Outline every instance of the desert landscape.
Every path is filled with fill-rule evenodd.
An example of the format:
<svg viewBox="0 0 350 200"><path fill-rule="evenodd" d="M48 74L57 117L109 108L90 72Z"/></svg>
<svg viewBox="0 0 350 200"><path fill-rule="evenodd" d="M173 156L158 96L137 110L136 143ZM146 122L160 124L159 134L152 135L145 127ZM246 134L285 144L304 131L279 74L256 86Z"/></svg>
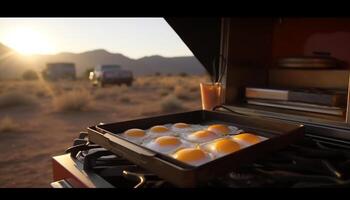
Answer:
<svg viewBox="0 0 350 200"><path fill-rule="evenodd" d="M36 80L0 80L0 152L0 187L48 187L52 180L51 157L64 153L65 149L72 145L73 139L77 137L80 131L84 131L89 126L103 122L114 122L155 115L201 109L201 102L199 88L199 83L210 80L207 75L161 75L137 76L133 84L129 87L125 85L108 85L104 88L93 87L89 81L84 79L73 81L64 80L64 81L49 82L42 79Z"/></svg>

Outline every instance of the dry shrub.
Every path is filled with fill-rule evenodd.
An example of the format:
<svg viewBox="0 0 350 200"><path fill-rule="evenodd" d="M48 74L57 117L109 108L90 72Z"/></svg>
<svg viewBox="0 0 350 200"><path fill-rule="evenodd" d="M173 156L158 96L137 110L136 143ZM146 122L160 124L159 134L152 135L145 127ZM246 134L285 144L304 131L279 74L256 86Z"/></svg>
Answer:
<svg viewBox="0 0 350 200"><path fill-rule="evenodd" d="M3 93L0 97L0 108L8 107L25 106L34 106L38 104L38 99L34 96L23 92L19 92L15 91L13 92L9 92Z"/></svg>
<svg viewBox="0 0 350 200"><path fill-rule="evenodd" d="M58 85L54 84L49 84L50 89L51 88L53 95L55 95L55 96L63 94L64 92L63 88Z"/></svg>
<svg viewBox="0 0 350 200"><path fill-rule="evenodd" d="M39 99L41 98L48 97L52 96L51 88L50 88L45 85L41 85L40 88L38 84L36 88L36 89L32 91L32 94L39 98Z"/></svg>
<svg viewBox="0 0 350 200"><path fill-rule="evenodd" d="M4 91L8 92L17 90L22 87L16 82L12 82L8 84L4 90Z"/></svg>
<svg viewBox="0 0 350 200"><path fill-rule="evenodd" d="M0 121L0 133L7 132L15 132L19 131L20 127L18 123L16 123L13 119L9 117L6 117L1 120Z"/></svg>
<svg viewBox="0 0 350 200"><path fill-rule="evenodd" d="M53 94L58 95L60 95L70 91L81 89L85 89L86 87L78 81L58 80L60 81L52 81L54 82L47 81L46 84L48 84L49 88L53 91Z"/></svg>
<svg viewBox="0 0 350 200"><path fill-rule="evenodd" d="M142 110L140 114L140 116L144 117L148 117L155 116L160 113L157 112L155 111Z"/></svg>
<svg viewBox="0 0 350 200"><path fill-rule="evenodd" d="M133 84L133 87L135 87L139 88L144 87L149 85L147 77L137 77Z"/></svg>
<svg viewBox="0 0 350 200"><path fill-rule="evenodd" d="M151 81L148 79L147 79L142 82L140 82L140 86L143 87L150 87L152 85L152 81Z"/></svg>
<svg viewBox="0 0 350 200"><path fill-rule="evenodd" d="M94 94L94 99L99 100L104 99L110 96L110 95L107 91L107 90L100 89L95 91L94 90L93 96Z"/></svg>
<svg viewBox="0 0 350 200"><path fill-rule="evenodd" d="M129 86L128 86L124 84L123 85L117 86L117 92L120 94L127 92L129 90Z"/></svg>
<svg viewBox="0 0 350 200"><path fill-rule="evenodd" d="M138 88L142 87L143 83L141 80L142 79L138 77L138 79L137 77L133 83L132 87L134 88Z"/></svg>
<svg viewBox="0 0 350 200"><path fill-rule="evenodd" d="M173 77L163 77L160 79L158 79L158 82L159 86L172 90L174 89L174 85L178 84L177 83L177 78Z"/></svg>
<svg viewBox="0 0 350 200"><path fill-rule="evenodd" d="M145 105L141 105L138 110L139 110L139 112L138 116L142 117L149 116L153 116L161 114L159 113L160 111L155 109L154 107L149 106Z"/></svg>
<svg viewBox="0 0 350 200"><path fill-rule="evenodd" d="M56 110L56 111L65 112L89 111L92 107L92 98L89 92L85 90L73 90L54 98L54 106Z"/></svg>
<svg viewBox="0 0 350 200"><path fill-rule="evenodd" d="M71 91L75 88L68 86L66 86L62 88L64 91Z"/></svg>
<svg viewBox="0 0 350 200"><path fill-rule="evenodd" d="M127 92L128 92L129 88L127 87L129 86L123 85L119 86L114 86L102 88L96 88L96 89L93 93L94 99L99 100L109 98L109 99L113 99Z"/></svg>
<svg viewBox="0 0 350 200"><path fill-rule="evenodd" d="M200 90L199 84L198 86L190 86L189 89L190 92L199 92Z"/></svg>
<svg viewBox="0 0 350 200"><path fill-rule="evenodd" d="M171 92L167 89L164 88L160 90L160 96L164 97L162 96L166 96Z"/></svg>
<svg viewBox="0 0 350 200"><path fill-rule="evenodd" d="M189 81L188 80L187 86L189 91L192 92L199 92L200 90L200 82L197 78L197 80L193 79Z"/></svg>
<svg viewBox="0 0 350 200"><path fill-rule="evenodd" d="M48 85L47 86L44 82L38 81L22 81L20 85L16 91L20 91L24 93L31 94L34 96L40 97L44 97L49 96Z"/></svg>
<svg viewBox="0 0 350 200"><path fill-rule="evenodd" d="M133 87L138 88L153 88L151 89L159 88L161 85L160 81L158 81L162 79L162 77L154 76L145 76L141 77L137 77L133 85Z"/></svg>
<svg viewBox="0 0 350 200"><path fill-rule="evenodd" d="M160 105L162 109L162 111L167 112L176 112L184 109L182 102L174 95L168 95L162 100Z"/></svg>
<svg viewBox="0 0 350 200"><path fill-rule="evenodd" d="M46 90L39 90L36 92L36 96L39 98L41 98L49 96Z"/></svg>
<svg viewBox="0 0 350 200"><path fill-rule="evenodd" d="M185 77L189 76L186 72L182 72L180 73L179 74L180 77Z"/></svg>
<svg viewBox="0 0 350 200"><path fill-rule="evenodd" d="M172 91L173 90L176 88L172 85L165 85L164 88L165 88Z"/></svg>
<svg viewBox="0 0 350 200"><path fill-rule="evenodd" d="M121 101L119 102L126 103L130 103L131 101L130 97L126 96L121 97L119 100Z"/></svg>
<svg viewBox="0 0 350 200"><path fill-rule="evenodd" d="M192 96L191 95L187 88L183 86L179 85L177 85L174 90L174 94L180 99L185 100L190 100Z"/></svg>
<svg viewBox="0 0 350 200"><path fill-rule="evenodd" d="M22 79L25 80L37 80L39 79L38 72L34 70L26 70L22 75Z"/></svg>

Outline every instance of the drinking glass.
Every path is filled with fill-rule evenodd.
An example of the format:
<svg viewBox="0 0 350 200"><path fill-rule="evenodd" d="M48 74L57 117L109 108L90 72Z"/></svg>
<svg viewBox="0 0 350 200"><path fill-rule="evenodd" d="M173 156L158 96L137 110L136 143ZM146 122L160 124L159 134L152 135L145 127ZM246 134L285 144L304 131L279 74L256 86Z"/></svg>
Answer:
<svg viewBox="0 0 350 200"><path fill-rule="evenodd" d="M215 106L220 105L224 102L224 92L223 85L220 83L200 83L201 98L202 104L202 109L205 110L212 110Z"/></svg>

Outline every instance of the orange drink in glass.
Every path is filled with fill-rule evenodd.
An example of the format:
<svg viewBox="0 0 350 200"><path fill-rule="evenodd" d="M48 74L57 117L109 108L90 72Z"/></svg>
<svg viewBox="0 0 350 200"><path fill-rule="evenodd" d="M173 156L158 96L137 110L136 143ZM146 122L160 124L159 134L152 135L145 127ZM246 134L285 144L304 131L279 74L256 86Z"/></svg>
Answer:
<svg viewBox="0 0 350 200"><path fill-rule="evenodd" d="M220 105L224 102L224 92L223 85L220 83L200 83L201 98L202 104L202 109L205 110L212 110L215 106Z"/></svg>

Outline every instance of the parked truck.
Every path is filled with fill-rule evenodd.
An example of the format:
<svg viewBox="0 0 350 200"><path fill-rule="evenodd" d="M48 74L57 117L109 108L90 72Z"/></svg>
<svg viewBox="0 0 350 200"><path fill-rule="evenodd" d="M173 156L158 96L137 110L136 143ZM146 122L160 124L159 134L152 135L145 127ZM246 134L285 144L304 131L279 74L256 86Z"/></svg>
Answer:
<svg viewBox="0 0 350 200"><path fill-rule="evenodd" d="M47 63L46 67L43 72L43 77L47 80L53 80L66 79L75 80L76 78L76 73L75 64L73 63Z"/></svg>
<svg viewBox="0 0 350 200"><path fill-rule="evenodd" d="M106 85L107 84L119 84L117 85L125 84L129 86L132 85L133 79L133 75L132 71L122 69L120 65L109 64L107 65L99 65L95 67L93 71L89 73L89 78L93 85L102 87Z"/></svg>

